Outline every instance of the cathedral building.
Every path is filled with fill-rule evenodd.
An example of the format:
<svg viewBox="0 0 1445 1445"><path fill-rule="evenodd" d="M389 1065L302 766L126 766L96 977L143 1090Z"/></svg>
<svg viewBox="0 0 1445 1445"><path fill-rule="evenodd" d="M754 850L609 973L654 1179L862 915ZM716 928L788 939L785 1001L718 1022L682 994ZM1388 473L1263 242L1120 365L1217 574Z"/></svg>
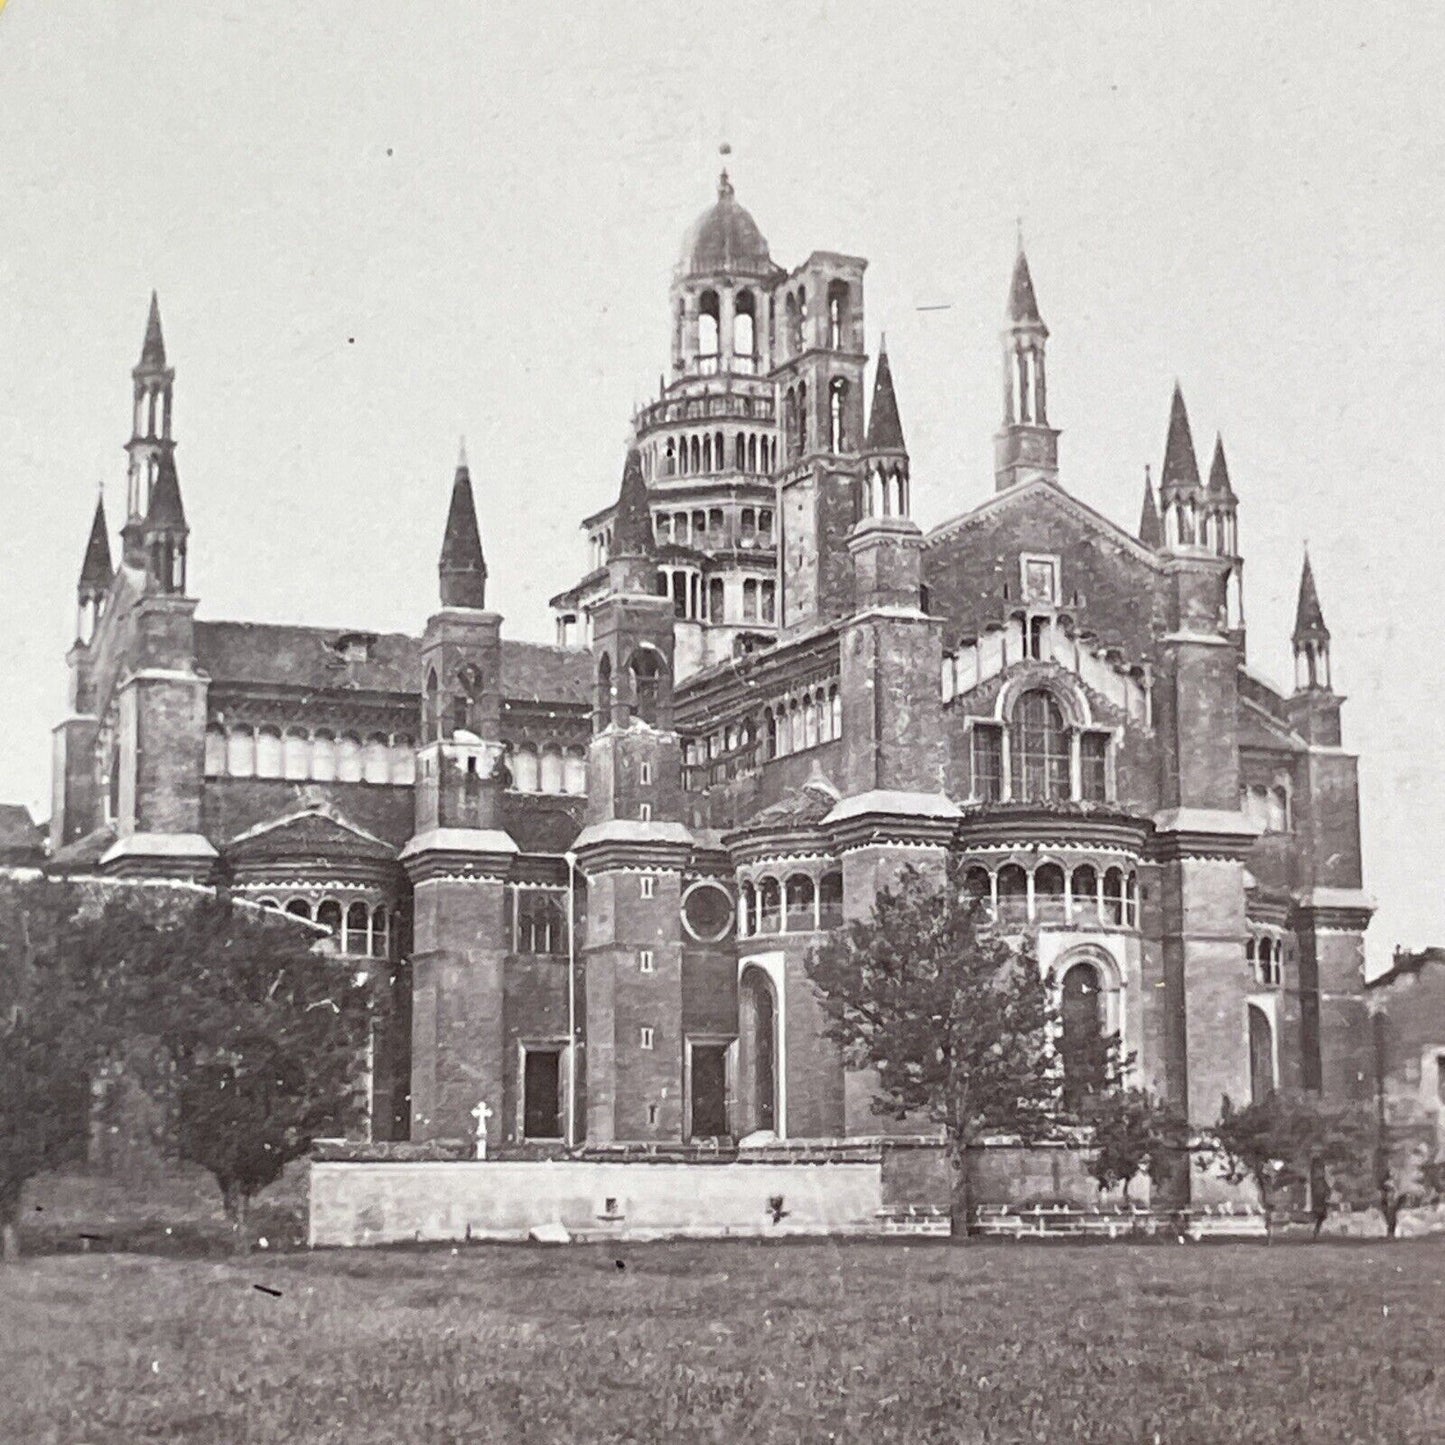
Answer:
<svg viewBox="0 0 1445 1445"><path fill-rule="evenodd" d="M55 730L53 868L224 882L234 895L307 918L395 980L395 1019L373 1052L373 1135L468 1138L481 1124L493 1153L762 1139L839 1140L879 1135L870 1079L841 1067L805 968L819 933L861 915L906 863L937 870L951 856L1006 930L1030 936L1061 992L1063 1028L1117 1030L1141 1080L1201 1120L1279 1083L1351 1098L1361 1090L1362 944L1372 908L1362 889L1355 757L1344 749L1325 620L1308 560L1300 583L1293 686L1278 689L1248 666L1238 502L1221 442L1202 469L1181 392L1174 389L1157 491L1146 476L1138 528L1123 528L1066 488L1046 384L1048 334L1022 248L1006 296L993 488L974 508L926 531L913 520L911 464L893 364L880 345L868 401L863 259L827 250L784 268L723 174L715 202L688 231L669 292L673 352L657 398L637 412L615 500L585 520L592 568L555 602L556 645L512 640L491 600L466 456L453 479L434 602L418 637L198 618L173 430L174 382L154 298L133 383L133 432L119 566L99 506L81 568L68 714Z"/></svg>

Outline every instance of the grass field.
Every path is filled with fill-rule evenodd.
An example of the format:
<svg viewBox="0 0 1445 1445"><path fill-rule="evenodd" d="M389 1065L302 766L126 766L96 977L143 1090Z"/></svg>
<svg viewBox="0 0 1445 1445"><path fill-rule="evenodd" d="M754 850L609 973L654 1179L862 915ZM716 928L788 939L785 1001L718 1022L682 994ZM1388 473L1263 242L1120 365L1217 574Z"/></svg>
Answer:
<svg viewBox="0 0 1445 1445"><path fill-rule="evenodd" d="M951 1246L941 1243L675 1244L612 1249L508 1247L258 1255L248 1260L112 1254L37 1257L0 1272L0 1440L84 1442L175 1440L214 1442L682 1441L1304 1441L1421 1442L1445 1437L1445 1246L1431 1241L1383 1246Z"/></svg>

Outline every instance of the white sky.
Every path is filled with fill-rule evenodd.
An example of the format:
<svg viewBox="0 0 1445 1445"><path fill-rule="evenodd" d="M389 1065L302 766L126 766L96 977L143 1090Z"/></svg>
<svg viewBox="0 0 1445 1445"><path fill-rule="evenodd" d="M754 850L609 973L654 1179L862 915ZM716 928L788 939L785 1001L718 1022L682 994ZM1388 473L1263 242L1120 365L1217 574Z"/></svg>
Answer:
<svg viewBox="0 0 1445 1445"><path fill-rule="evenodd" d="M551 637L545 602L585 565L575 522L615 494L632 403L648 398L667 359L666 286L684 228L712 199L719 139L728 138L736 188L785 265L820 247L866 255L869 344L886 328L925 526L987 496L999 392L996 341L1019 214L1042 309L1052 329L1050 395L1068 489L1133 528L1144 463L1160 463L1171 381L1182 380L1203 465L1221 428L1239 497L1252 665L1284 682L1302 539L1309 538L1345 706L1346 743L1362 753L1367 885L1381 901L1370 947L1377 963L1395 943L1444 942L1445 734L1437 701L1440 504L1445 137L1436 112L1445 17L1432 5L1023 4L533 5L265 0L9 0L0 21L0 468L5 506L0 624L0 795L48 813L49 725L61 715L75 581L99 479L119 525L129 393L150 287L158 287L176 387L177 458L192 531L190 577L203 615L418 631L435 597L435 566L458 433L466 433L496 604L514 636Z"/></svg>

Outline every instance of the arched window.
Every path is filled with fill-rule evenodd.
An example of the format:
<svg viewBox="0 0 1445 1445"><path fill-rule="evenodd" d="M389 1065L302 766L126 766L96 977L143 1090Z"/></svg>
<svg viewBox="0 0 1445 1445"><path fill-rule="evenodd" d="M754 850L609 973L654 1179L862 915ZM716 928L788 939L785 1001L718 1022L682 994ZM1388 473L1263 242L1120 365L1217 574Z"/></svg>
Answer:
<svg viewBox="0 0 1445 1445"><path fill-rule="evenodd" d="M337 742L336 759L336 777L338 781L349 782L360 781L362 776L362 751L360 741L353 735L345 735Z"/></svg>
<svg viewBox="0 0 1445 1445"><path fill-rule="evenodd" d="M733 356L744 363L751 363L756 353L756 303L752 292L745 289L738 293L735 300L733 332ZM751 371L752 367L746 364L735 368L742 371Z"/></svg>
<svg viewBox="0 0 1445 1445"><path fill-rule="evenodd" d="M205 736L204 770L206 777L223 776L227 769L228 739L223 727L212 725L207 728Z"/></svg>
<svg viewBox="0 0 1445 1445"><path fill-rule="evenodd" d="M843 878L841 872L833 871L824 874L819 885L819 926L826 930L840 927L843 921Z"/></svg>
<svg viewBox="0 0 1445 1445"><path fill-rule="evenodd" d="M1138 929L1140 920L1139 913L1139 895L1137 874L1131 870L1125 877L1125 916L1128 926Z"/></svg>
<svg viewBox="0 0 1445 1445"><path fill-rule="evenodd" d="M778 749L779 742L777 721L771 708L766 708L763 716L764 732L764 760L770 760L779 756Z"/></svg>
<svg viewBox="0 0 1445 1445"><path fill-rule="evenodd" d="M362 763L362 776L364 781L375 784L387 784L390 780L390 763L388 742L385 736L374 734L369 737L364 745Z"/></svg>
<svg viewBox="0 0 1445 1445"><path fill-rule="evenodd" d="M690 469L692 474L697 474L702 470L701 463L701 442L699 436L693 435L689 442L689 451Z"/></svg>
<svg viewBox="0 0 1445 1445"><path fill-rule="evenodd" d="M797 412L796 416L797 434L797 454L802 455L808 451L810 433L807 388L806 383L800 382L797 388Z"/></svg>
<svg viewBox="0 0 1445 1445"><path fill-rule="evenodd" d="M1263 1102L1277 1087L1275 1074L1273 1028L1264 1010L1250 1003L1246 1006L1248 1037L1248 1054L1251 1101L1256 1103Z"/></svg>
<svg viewBox="0 0 1445 1445"><path fill-rule="evenodd" d="M1125 924L1125 886L1123 870L1116 868L1109 868L1104 875L1104 922L1120 925Z"/></svg>
<svg viewBox="0 0 1445 1445"><path fill-rule="evenodd" d="M413 741L408 737L403 736L396 738L389 749L390 765L390 779L394 784L412 785L415 780L415 767L416 759Z"/></svg>
<svg viewBox="0 0 1445 1445"><path fill-rule="evenodd" d="M1034 884L1036 916L1043 921L1062 921L1065 915L1065 877L1062 867L1053 863L1046 863L1039 866L1034 872Z"/></svg>
<svg viewBox="0 0 1445 1445"><path fill-rule="evenodd" d="M516 791L532 793L539 791L540 771L536 750L531 746L525 744L514 749L511 755L510 762L513 780L512 786Z"/></svg>
<svg viewBox="0 0 1445 1445"><path fill-rule="evenodd" d="M315 918L317 923L325 927L335 936L340 938L342 927L342 913L341 906L336 900L326 899L321 902L317 908Z"/></svg>
<svg viewBox="0 0 1445 1445"><path fill-rule="evenodd" d="M845 325L847 312L848 287L846 282L834 281L829 284L827 296L829 348L835 351L845 349Z"/></svg>
<svg viewBox="0 0 1445 1445"><path fill-rule="evenodd" d="M999 909L1002 917L1015 921L1026 920L1027 914L1028 881L1024 868L1015 864L1008 864L999 870L997 877L997 892Z"/></svg>
<svg viewBox="0 0 1445 1445"><path fill-rule="evenodd" d="M562 756L559 750L553 747L543 748L541 755L539 775L541 792L551 794L559 794L564 791L563 782L564 769Z"/></svg>
<svg viewBox="0 0 1445 1445"><path fill-rule="evenodd" d="M738 932L740 937L747 937L754 931L756 924L756 891L751 881L744 881L741 886L739 892Z"/></svg>
<svg viewBox="0 0 1445 1445"><path fill-rule="evenodd" d="M819 740L818 711L814 698L810 694L804 700L801 712L801 720L803 731L803 747L808 748L816 746Z"/></svg>
<svg viewBox="0 0 1445 1445"><path fill-rule="evenodd" d="M721 623L724 619L724 584L722 578L711 578L708 584L708 619L712 624Z"/></svg>
<svg viewBox="0 0 1445 1445"><path fill-rule="evenodd" d="M594 727L596 731L601 731L607 727L611 719L612 697L612 664L609 654L603 654L598 664L594 703Z"/></svg>
<svg viewBox="0 0 1445 1445"><path fill-rule="evenodd" d="M754 579L748 578L743 581L742 593L743 601L743 619L756 621L758 617L758 582Z"/></svg>
<svg viewBox="0 0 1445 1445"><path fill-rule="evenodd" d="M255 774L255 740L250 728L238 727L231 730L227 738L227 773L233 777L249 777Z"/></svg>
<svg viewBox="0 0 1445 1445"><path fill-rule="evenodd" d="M704 434L702 445L702 461L701 470L705 473L710 473L714 470L713 463L713 440L711 434Z"/></svg>
<svg viewBox="0 0 1445 1445"><path fill-rule="evenodd" d="M263 727L256 734L256 758L255 769L257 777L268 778L277 778L282 776L282 741L279 731L270 727Z"/></svg>
<svg viewBox="0 0 1445 1445"><path fill-rule="evenodd" d="M837 685L831 685L829 691L829 706L831 722L831 734L834 739L842 738L842 711L841 696Z"/></svg>
<svg viewBox="0 0 1445 1445"><path fill-rule="evenodd" d="M1071 876L1071 894L1075 921L1088 921L1097 920L1099 916L1098 887L1098 875L1095 868L1086 864L1075 869Z"/></svg>
<svg viewBox="0 0 1445 1445"><path fill-rule="evenodd" d="M775 878L766 877L758 884L758 932L766 934L780 932L782 902L780 885Z"/></svg>
<svg viewBox="0 0 1445 1445"><path fill-rule="evenodd" d="M342 942L342 951L347 954L366 955L371 949L368 935L370 914L366 904L357 900L348 907L345 918L345 930Z"/></svg>
<svg viewBox="0 0 1445 1445"><path fill-rule="evenodd" d="M1060 1056L1064 1077L1064 1102L1066 1110L1077 1111L1086 1098L1104 1085L1107 1060L1101 975L1092 963L1079 962L1068 968L1062 979Z"/></svg>
<svg viewBox="0 0 1445 1445"><path fill-rule="evenodd" d="M653 650L640 650L633 655L629 665L632 676L635 715L648 725L657 725L660 697L661 673L657 655Z"/></svg>
<svg viewBox="0 0 1445 1445"><path fill-rule="evenodd" d="M847 382L842 378L834 378L829 385L830 449L835 454L848 450L848 439L845 434L845 411L847 388Z"/></svg>
<svg viewBox="0 0 1445 1445"><path fill-rule="evenodd" d="M990 906L992 899L989 871L978 865L972 865L965 872L963 884L963 893L968 900Z"/></svg>
<svg viewBox="0 0 1445 1445"><path fill-rule="evenodd" d="M285 907L285 912L289 915L310 920L312 916L312 910L309 901L303 898L296 898L289 901Z"/></svg>
<svg viewBox="0 0 1445 1445"><path fill-rule="evenodd" d="M699 297L698 336L699 369L704 374L711 374L717 370L719 349L719 300L716 291L708 290Z"/></svg>
<svg viewBox="0 0 1445 1445"><path fill-rule="evenodd" d="M789 293L785 302L785 320L789 346L791 351L795 353L802 349L802 336L798 303L795 295Z"/></svg>
<svg viewBox="0 0 1445 1445"><path fill-rule="evenodd" d="M306 780L310 774L310 740L304 733L288 729L282 740L283 766L283 775L287 780L298 781Z"/></svg>
<svg viewBox="0 0 1445 1445"><path fill-rule="evenodd" d="M586 794L588 785L586 755L580 748L569 748L564 758L564 772L563 791L569 794L581 796Z"/></svg>
<svg viewBox="0 0 1445 1445"><path fill-rule="evenodd" d="M815 926L815 890L812 878L801 873L788 877L786 884L786 931L790 933L812 931Z"/></svg>
<svg viewBox="0 0 1445 1445"><path fill-rule="evenodd" d="M751 474L758 472L758 457L757 438L756 434L749 434L747 438L747 452L746 471Z"/></svg>
<svg viewBox="0 0 1445 1445"><path fill-rule="evenodd" d="M372 910L371 927L371 953L374 957L385 958L390 956L390 940L388 911L384 905L378 905Z"/></svg>
<svg viewBox="0 0 1445 1445"><path fill-rule="evenodd" d="M438 677L434 668L428 670L425 685L423 731L425 739L429 741L441 738L441 713Z"/></svg>
<svg viewBox="0 0 1445 1445"><path fill-rule="evenodd" d="M1012 795L1017 800L1043 801L1070 798L1070 755L1069 740L1058 703L1046 689L1034 689L1022 694L1015 703L1010 728Z"/></svg>
<svg viewBox="0 0 1445 1445"><path fill-rule="evenodd" d="M676 474L677 465L676 448L674 440L670 437L666 442L664 458L664 475L670 477Z"/></svg>

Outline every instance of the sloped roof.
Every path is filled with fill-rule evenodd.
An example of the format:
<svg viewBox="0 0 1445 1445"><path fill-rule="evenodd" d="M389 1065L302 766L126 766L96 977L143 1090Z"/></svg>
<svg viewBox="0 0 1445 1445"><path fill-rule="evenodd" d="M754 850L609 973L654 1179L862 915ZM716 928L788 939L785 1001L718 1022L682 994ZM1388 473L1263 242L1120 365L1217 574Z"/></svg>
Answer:
<svg viewBox="0 0 1445 1445"><path fill-rule="evenodd" d="M1026 256L1020 245L1012 275L1006 316L1010 322L1041 322L1041 318Z"/></svg>
<svg viewBox="0 0 1445 1445"><path fill-rule="evenodd" d="M886 344L880 344L866 437L865 448L869 451L906 450Z"/></svg>
<svg viewBox="0 0 1445 1445"><path fill-rule="evenodd" d="M1245 697L1241 697L1238 712L1238 743L1241 748L1254 748L1262 750L1307 751L1307 744L1290 727L1272 716L1261 706Z"/></svg>
<svg viewBox="0 0 1445 1445"><path fill-rule="evenodd" d="M139 366L146 369L164 369L166 365L166 355L162 332L157 293L153 290L151 295L148 315Z"/></svg>
<svg viewBox="0 0 1445 1445"><path fill-rule="evenodd" d="M1160 483L1161 492L1168 494L1178 489L1197 489L1200 485L1200 478L1188 415L1180 386L1176 381L1172 397L1166 448Z"/></svg>
<svg viewBox="0 0 1445 1445"><path fill-rule="evenodd" d="M116 840L118 831L115 822L110 822L57 849L51 857L51 864L61 868L97 864Z"/></svg>
<svg viewBox="0 0 1445 1445"><path fill-rule="evenodd" d="M82 588L104 589L108 587L114 574L103 500L98 500L83 560L79 581Z"/></svg>
<svg viewBox="0 0 1445 1445"><path fill-rule="evenodd" d="M485 585L488 574L480 537L468 464L463 448L457 464L439 563L442 600L445 605L478 608L485 607Z"/></svg>
<svg viewBox="0 0 1445 1445"><path fill-rule="evenodd" d="M1323 617L1310 559L1307 552L1303 564L1298 595L1296 618L1293 633L1294 640L1320 637L1329 638L1329 633Z"/></svg>
<svg viewBox="0 0 1445 1445"><path fill-rule="evenodd" d="M45 834L43 830L33 819L27 807L20 804L0 803L0 850L8 852L18 850L43 850Z"/></svg>
<svg viewBox="0 0 1445 1445"><path fill-rule="evenodd" d="M1162 548L1164 540L1163 531L1151 477L1146 469L1144 491L1137 539L1144 545L1154 550Z"/></svg>
<svg viewBox="0 0 1445 1445"><path fill-rule="evenodd" d="M415 694L420 690L420 640L405 634L373 634L310 627L208 620L196 624L197 665L217 683L287 686L339 691L348 689ZM504 694L510 699L586 703L590 700L591 656L586 650L503 639L502 648ZM337 645L343 638L362 636L370 641L370 655L363 661L348 662Z"/></svg>
<svg viewBox="0 0 1445 1445"><path fill-rule="evenodd" d="M627 454L618 500L615 510L610 554L611 558L654 556L656 546L646 484L643 476L639 450L634 445Z"/></svg>
<svg viewBox="0 0 1445 1445"><path fill-rule="evenodd" d="M187 527L173 452L168 448L161 452L155 484L144 524L146 530L186 530Z"/></svg>
<svg viewBox="0 0 1445 1445"><path fill-rule="evenodd" d="M225 854L233 859L261 857L304 857L320 861L336 858L394 859L398 854L395 849L350 821L329 804L314 804L276 816L246 831L225 845Z"/></svg>
<svg viewBox="0 0 1445 1445"><path fill-rule="evenodd" d="M719 179L717 201L697 218L684 237L679 265L685 274L708 274L719 271L741 270L751 274L764 273L771 268L768 245L751 214L737 201L728 173L724 169Z"/></svg>

